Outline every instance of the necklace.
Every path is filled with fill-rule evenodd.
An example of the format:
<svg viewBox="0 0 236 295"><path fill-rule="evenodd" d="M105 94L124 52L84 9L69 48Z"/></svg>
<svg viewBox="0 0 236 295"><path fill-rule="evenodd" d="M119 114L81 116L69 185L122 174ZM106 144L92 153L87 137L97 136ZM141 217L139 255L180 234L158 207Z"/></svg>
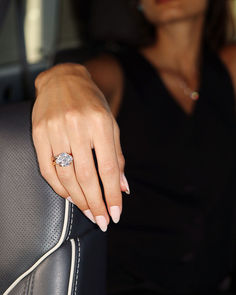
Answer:
<svg viewBox="0 0 236 295"><path fill-rule="evenodd" d="M185 94L186 95L190 97L191 99L195 101L199 99L199 92L196 90L191 89L184 80L181 79L181 81L179 81L179 85L183 90Z"/></svg>
<svg viewBox="0 0 236 295"><path fill-rule="evenodd" d="M153 66L159 71L159 73L162 71L167 72L167 74L171 74L175 76L176 76L179 81L178 86L183 89L184 94L192 100L194 101L198 100L200 95L199 91L195 89L195 90L189 87L187 82L186 81L186 80L181 74L174 71L168 68L161 68L156 65L154 64L156 63L151 63L144 53L143 55L148 61ZM200 76L200 72L199 69L196 73L198 77Z"/></svg>
<svg viewBox="0 0 236 295"><path fill-rule="evenodd" d="M169 74L176 76L178 80L178 83L179 87L183 89L184 94L194 101L198 100L200 95L199 96L199 91L195 90L194 90L188 86L187 82L185 81L184 77L181 77L181 75L176 73L169 69L162 69L162 71L164 71L168 73Z"/></svg>

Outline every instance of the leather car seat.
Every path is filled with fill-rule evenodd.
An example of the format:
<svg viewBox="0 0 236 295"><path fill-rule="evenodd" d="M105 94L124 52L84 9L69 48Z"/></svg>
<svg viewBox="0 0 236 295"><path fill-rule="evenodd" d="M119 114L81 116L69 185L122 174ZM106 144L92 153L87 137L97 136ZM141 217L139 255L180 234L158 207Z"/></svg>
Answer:
<svg viewBox="0 0 236 295"><path fill-rule="evenodd" d="M67 295L71 294L90 295L105 295L106 275L106 234L102 233L100 229L86 218L75 206L56 194L43 178L40 173L31 135L31 116L32 102L28 101L19 103L1 106L0 111L0 294L8 295L47 295Z"/></svg>

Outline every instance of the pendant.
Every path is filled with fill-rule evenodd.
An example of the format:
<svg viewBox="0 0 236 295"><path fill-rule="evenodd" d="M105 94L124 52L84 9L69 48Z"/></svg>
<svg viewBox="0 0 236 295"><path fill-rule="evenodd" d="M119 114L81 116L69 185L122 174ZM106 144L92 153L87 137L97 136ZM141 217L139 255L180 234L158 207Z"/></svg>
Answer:
<svg viewBox="0 0 236 295"><path fill-rule="evenodd" d="M191 91L190 98L193 100L198 100L199 98L199 92L195 91L193 91L192 93Z"/></svg>

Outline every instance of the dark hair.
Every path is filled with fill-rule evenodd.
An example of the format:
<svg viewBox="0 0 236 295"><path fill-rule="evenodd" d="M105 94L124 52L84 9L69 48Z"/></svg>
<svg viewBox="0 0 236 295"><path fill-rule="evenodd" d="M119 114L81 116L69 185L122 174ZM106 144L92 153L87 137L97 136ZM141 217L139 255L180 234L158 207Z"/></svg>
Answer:
<svg viewBox="0 0 236 295"><path fill-rule="evenodd" d="M223 47L228 41L228 40L233 38L235 34L235 29L233 17L231 10L230 0L209 0L208 6L206 14L203 36L203 42L212 49L216 51ZM154 41L155 35L155 29L153 25L145 19L143 13L138 10L137 7L139 0L132 0L132 9L136 15L137 20L140 26L140 40L142 40L139 45L142 46L148 45Z"/></svg>
<svg viewBox="0 0 236 295"><path fill-rule="evenodd" d="M235 34L235 29L233 17L231 10L230 0L209 0L208 8L206 16L204 31L204 40L209 47L215 50L218 50L227 44L228 40L233 38Z"/></svg>
<svg viewBox="0 0 236 295"><path fill-rule="evenodd" d="M71 0L74 16L78 24L80 38L86 44L101 42L106 43L107 41L115 43L124 43L132 46L139 47L146 46L152 44L156 38L155 33L155 28L144 16L142 12L137 9L138 7L139 0L119 0L123 9L130 9L131 17L131 22L134 22L136 28L134 34L129 35L138 35L134 37L124 39L124 36L120 36L116 28L112 31L112 24L106 24L106 17L101 17L101 22L105 22L105 27L109 27L110 34L109 36L105 34L98 36L93 31L90 21L91 7L98 4L97 0ZM226 44L229 39L233 36L234 32L233 16L230 10L230 0L209 0L206 16L203 35L203 43L212 49L216 51ZM103 0L99 5L112 5L112 0L108 1ZM124 25L128 27L129 23L124 22Z"/></svg>

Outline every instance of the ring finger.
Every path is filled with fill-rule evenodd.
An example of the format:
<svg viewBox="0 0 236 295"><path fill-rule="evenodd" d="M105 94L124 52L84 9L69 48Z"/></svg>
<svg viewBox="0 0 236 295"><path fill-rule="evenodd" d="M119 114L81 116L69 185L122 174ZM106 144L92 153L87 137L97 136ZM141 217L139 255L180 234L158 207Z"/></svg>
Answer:
<svg viewBox="0 0 236 295"><path fill-rule="evenodd" d="M84 195L76 178L75 173L73 162L68 166L64 167L58 166L60 165L56 165L55 164L56 172L61 183L65 188L76 205L91 221L95 222ZM56 156L63 152L70 154L71 150L68 139L67 140L67 135L61 131L60 130L60 135L58 138L57 134L59 133L54 133L50 137L51 144L53 155ZM60 139L63 138L63 141Z"/></svg>

